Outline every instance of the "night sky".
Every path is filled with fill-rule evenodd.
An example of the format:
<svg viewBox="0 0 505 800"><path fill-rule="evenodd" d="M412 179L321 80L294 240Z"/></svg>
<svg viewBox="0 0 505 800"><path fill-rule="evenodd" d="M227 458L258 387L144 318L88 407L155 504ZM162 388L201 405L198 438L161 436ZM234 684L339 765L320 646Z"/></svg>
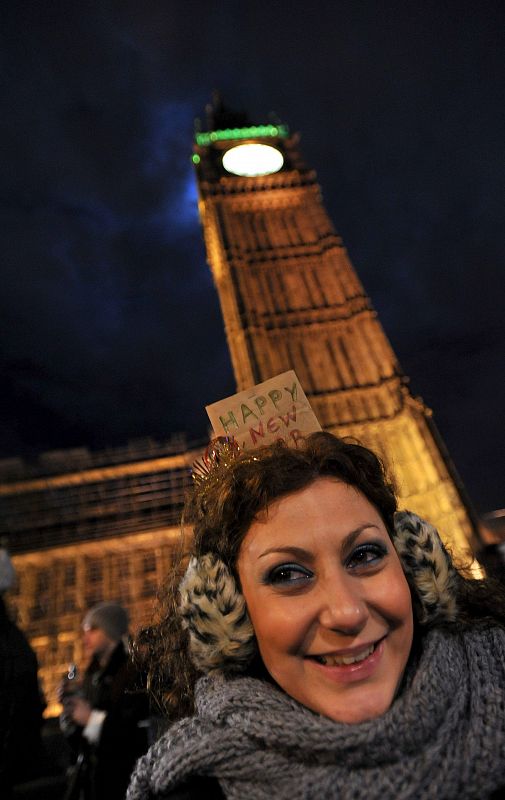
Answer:
<svg viewBox="0 0 505 800"><path fill-rule="evenodd" d="M235 391L218 301L204 253L190 156L195 115L200 117L213 89L219 88L228 104L247 111L254 122L266 122L271 111L300 134L304 160L316 168L328 209L416 394L427 402L478 511L504 507L505 438L504 434L505 112L505 5L501 2L249 2L66 2L7 0L0 12L2 75L1 171L2 288L0 301L1 457L31 457L42 450L84 446L97 450L148 435L163 442L174 432L186 431L190 441L205 436L208 423L203 406Z"/></svg>

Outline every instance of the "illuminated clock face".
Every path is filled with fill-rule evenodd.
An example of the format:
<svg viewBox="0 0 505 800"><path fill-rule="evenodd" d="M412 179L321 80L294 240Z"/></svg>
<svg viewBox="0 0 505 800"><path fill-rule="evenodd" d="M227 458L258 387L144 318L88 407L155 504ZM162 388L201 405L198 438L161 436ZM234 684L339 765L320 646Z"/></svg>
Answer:
<svg viewBox="0 0 505 800"><path fill-rule="evenodd" d="M282 168L284 161L282 153L276 148L270 145L255 143L244 143L231 148L225 152L222 160L223 166L226 171L235 175L249 177L262 176L277 172Z"/></svg>

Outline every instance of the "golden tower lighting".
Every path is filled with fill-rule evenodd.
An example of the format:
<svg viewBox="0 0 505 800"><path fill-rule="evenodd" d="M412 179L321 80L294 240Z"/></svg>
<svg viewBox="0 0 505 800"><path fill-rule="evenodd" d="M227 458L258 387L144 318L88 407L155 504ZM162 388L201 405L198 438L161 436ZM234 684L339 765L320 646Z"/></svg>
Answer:
<svg viewBox="0 0 505 800"><path fill-rule="evenodd" d="M477 542L477 528L462 487L431 418L431 412L420 399L413 397L386 335L324 207L315 172L303 164L296 135L291 135L285 125L245 125L219 104L211 108L209 131L196 133L193 158L199 191L199 207L208 260L219 296L238 392L289 369L295 370L323 428L342 436L352 436L381 453L396 478L402 506L414 511L435 523L454 552L464 554Z"/></svg>

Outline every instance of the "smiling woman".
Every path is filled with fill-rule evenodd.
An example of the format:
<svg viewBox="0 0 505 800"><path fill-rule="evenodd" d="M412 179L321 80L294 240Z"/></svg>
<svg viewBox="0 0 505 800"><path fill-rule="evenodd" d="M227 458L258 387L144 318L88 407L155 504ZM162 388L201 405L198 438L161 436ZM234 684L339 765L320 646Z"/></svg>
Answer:
<svg viewBox="0 0 505 800"><path fill-rule="evenodd" d="M435 529L414 514L396 511L396 498L379 459L366 448L322 432L310 436L295 449L281 443L237 455L228 443L213 449L214 464L188 501L186 517L194 526L190 559L175 570L166 589L164 615L152 641L158 663L153 675L175 723L138 764L128 794L130 800L153 798L332 798L488 798L502 796L505 761L505 614L503 590L488 581L470 581L456 570Z"/></svg>
<svg viewBox="0 0 505 800"><path fill-rule="evenodd" d="M413 634L413 618L410 591L397 554L378 511L359 490L333 478L319 478L306 488L276 501L250 527L240 549L238 572L249 615L255 632L262 661L273 680L286 692L307 707L336 721L355 723L378 716L389 708L400 684L411 649Z"/></svg>

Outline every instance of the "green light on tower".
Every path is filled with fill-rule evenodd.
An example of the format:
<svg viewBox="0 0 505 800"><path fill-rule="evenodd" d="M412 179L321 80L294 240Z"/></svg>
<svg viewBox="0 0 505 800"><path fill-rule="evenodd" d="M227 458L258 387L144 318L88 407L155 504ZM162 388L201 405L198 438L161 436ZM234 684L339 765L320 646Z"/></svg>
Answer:
<svg viewBox="0 0 505 800"><path fill-rule="evenodd" d="M206 146L218 141L226 141L272 137L287 138L289 135L289 128L285 125L270 125L249 126L249 127L218 130L209 132L196 133L195 137L196 143L200 146Z"/></svg>

